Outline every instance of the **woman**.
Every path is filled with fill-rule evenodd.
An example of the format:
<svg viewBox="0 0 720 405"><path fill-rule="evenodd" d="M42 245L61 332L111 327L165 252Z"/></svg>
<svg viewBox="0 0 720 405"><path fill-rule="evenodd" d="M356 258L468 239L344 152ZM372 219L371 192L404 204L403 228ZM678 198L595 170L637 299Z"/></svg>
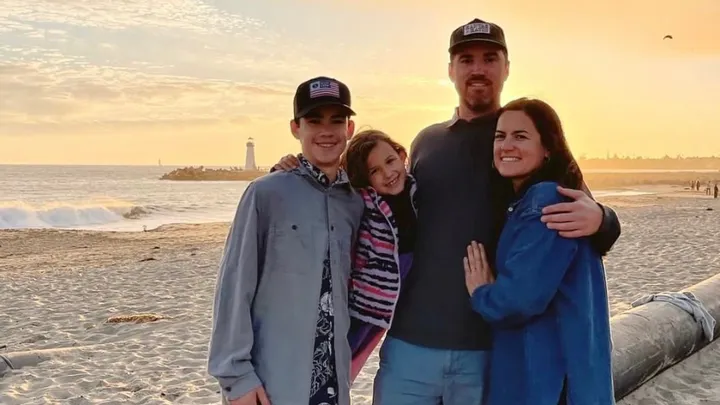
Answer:
<svg viewBox="0 0 720 405"><path fill-rule="evenodd" d="M501 108L494 141L494 164L500 175L512 182L512 198L496 251L496 281L481 246L472 241L465 259L466 281L473 309L493 326L493 346L487 404L492 405L554 405L558 404L597 405L614 404L608 298L602 260L587 238L563 238L540 221L543 207L564 201L556 187L583 188L582 174L568 147L559 118L549 104L533 99L518 99Z"/></svg>

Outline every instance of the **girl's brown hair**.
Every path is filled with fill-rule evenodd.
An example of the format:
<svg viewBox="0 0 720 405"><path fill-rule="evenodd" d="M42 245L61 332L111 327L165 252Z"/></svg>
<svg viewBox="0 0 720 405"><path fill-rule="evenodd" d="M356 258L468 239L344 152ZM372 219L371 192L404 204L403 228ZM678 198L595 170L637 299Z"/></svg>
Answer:
<svg viewBox="0 0 720 405"><path fill-rule="evenodd" d="M370 153L379 142L384 142L388 144L399 154L403 154L407 155L406 149L400 144L393 140L385 133L378 130L371 129L361 131L354 135L349 142L346 150L341 159L341 165L347 172L351 185L355 188L366 188L370 186L367 160Z"/></svg>
<svg viewBox="0 0 720 405"><path fill-rule="evenodd" d="M549 155L542 167L525 184L524 188L541 181L554 181L567 188L584 189L583 175L567 143L560 118L554 109L549 104L537 99L521 98L510 102L501 108L500 115L506 111L522 111L532 120L541 137L541 143L547 150Z"/></svg>

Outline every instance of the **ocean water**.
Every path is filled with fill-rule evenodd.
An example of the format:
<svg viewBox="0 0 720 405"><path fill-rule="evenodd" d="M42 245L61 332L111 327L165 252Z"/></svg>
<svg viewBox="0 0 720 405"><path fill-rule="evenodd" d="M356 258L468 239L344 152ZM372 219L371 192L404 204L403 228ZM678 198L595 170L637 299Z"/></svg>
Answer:
<svg viewBox="0 0 720 405"><path fill-rule="evenodd" d="M0 229L35 228L87 229L100 230L142 231L144 227L151 229L170 223L202 223L232 220L238 202L248 183L236 181L222 182L203 182L158 180L161 175L176 167L142 166L56 166L0 165Z"/></svg>
<svg viewBox="0 0 720 405"><path fill-rule="evenodd" d="M0 165L0 229L42 228L140 231L171 223L191 223L228 222L232 220L238 202L248 183L236 181L222 182L203 182L158 180L161 175L176 167L142 166L56 166ZM617 195L645 195L646 191L626 190L593 190L593 194L598 197Z"/></svg>

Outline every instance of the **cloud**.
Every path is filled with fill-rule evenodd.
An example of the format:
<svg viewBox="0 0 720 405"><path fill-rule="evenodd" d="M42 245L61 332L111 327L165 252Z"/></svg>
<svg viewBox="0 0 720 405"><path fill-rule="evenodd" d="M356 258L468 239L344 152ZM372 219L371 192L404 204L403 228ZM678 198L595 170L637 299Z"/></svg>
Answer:
<svg viewBox="0 0 720 405"><path fill-rule="evenodd" d="M4 115L4 122L11 124L30 124L50 121L56 123L87 122L101 122L116 123L121 121L150 120L220 119L237 114L237 108L246 106L248 100L253 99L253 106L247 106L245 110L256 111L277 103L276 97L290 98L293 89L273 85L216 80L148 73L135 69L90 65L81 60L65 58L50 58L45 54L42 61L18 62L0 65L0 88L2 92L0 108Z"/></svg>
<svg viewBox="0 0 720 405"><path fill-rule="evenodd" d="M94 0L90 2L82 0L35 0L31 2L20 0L4 0L0 7L0 26L10 25L27 27L27 23L54 23L80 27L93 27L108 30L120 30L132 27L152 27L168 29L182 29L199 33L250 33L253 28L262 26L262 22L251 18L225 13L201 1L193 0L171 0L159 2L140 0Z"/></svg>
<svg viewBox="0 0 720 405"><path fill-rule="evenodd" d="M41 48L47 50L57 50L68 56L87 56L89 63L110 62L115 65L126 66L136 62L146 62L156 66L172 66L176 71L199 71L201 66L207 64L216 66L220 63L227 65L227 69L217 69L228 75L231 67L247 67L248 74L267 72L267 66L258 60L268 61L281 71L290 72L288 64L275 62L278 55L287 60L293 60L295 67L301 70L315 62L300 47L284 45L281 33L265 26L265 22L241 12L219 9L209 0L172 0L160 2L141 0L38 0L30 2L22 0L3 0L0 4L0 32L4 33L1 44L24 48ZM0 53L0 61L6 56ZM236 70L236 76L242 71Z"/></svg>
<svg viewBox="0 0 720 405"><path fill-rule="evenodd" d="M220 10L201 0L172 0L165 2L98 0L40 0L36 1L2 0L0 10L0 135L57 130L111 127L130 130L140 127L179 125L201 125L215 122L246 123L254 117L286 113L294 89L289 80L277 80L278 74L287 73L290 78L316 62L310 58L298 56L277 44L277 35L264 29L262 21L233 12ZM284 63L285 58L294 58L295 64ZM256 60L270 60L271 67ZM281 54L281 59L262 56Z"/></svg>

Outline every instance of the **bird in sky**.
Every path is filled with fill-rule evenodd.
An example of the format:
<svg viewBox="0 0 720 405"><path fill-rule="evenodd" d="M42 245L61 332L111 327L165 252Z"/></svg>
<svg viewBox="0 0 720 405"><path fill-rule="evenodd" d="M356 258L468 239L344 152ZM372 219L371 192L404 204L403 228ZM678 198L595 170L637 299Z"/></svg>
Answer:
<svg viewBox="0 0 720 405"><path fill-rule="evenodd" d="M663 40L668 39L673 39L672 35L665 35L663 38Z"/></svg>

